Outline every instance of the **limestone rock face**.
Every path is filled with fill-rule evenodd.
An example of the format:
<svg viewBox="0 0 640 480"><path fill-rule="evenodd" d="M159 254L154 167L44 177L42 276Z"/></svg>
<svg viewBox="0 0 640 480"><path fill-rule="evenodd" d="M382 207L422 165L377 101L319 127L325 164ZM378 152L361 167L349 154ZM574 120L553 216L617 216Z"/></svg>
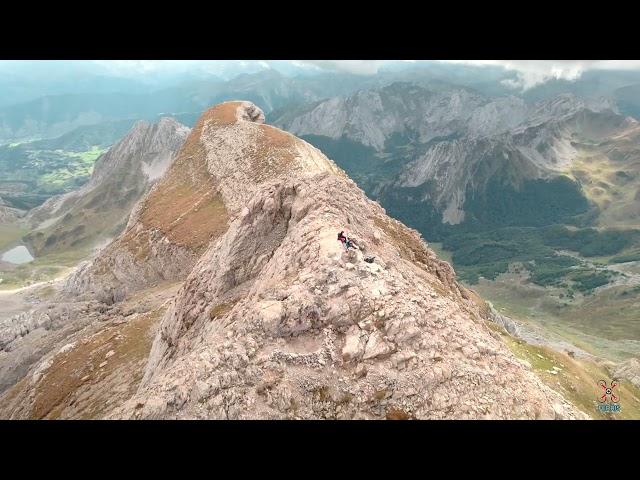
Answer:
<svg viewBox="0 0 640 480"><path fill-rule="evenodd" d="M141 201L124 233L91 262L80 268L66 284L66 298L87 298L111 309L144 296L157 281L183 282L163 309L142 377L133 396L100 412L106 418L171 418L260 419L310 418L369 419L406 418L576 418L584 415L547 387L517 359L485 324L486 307L457 283L452 267L435 256L416 232L386 215L385 211L318 150L290 134L263 124L259 110L248 102L226 102L204 113L167 173ZM13 392L10 416L23 417L33 411L29 398L41 398L32 393L75 347L44 359L30 371L43 373L17 393ZM107 358L111 344L95 359L97 372L107 367L118 355ZM360 248L345 252L336 235L343 230ZM105 392L104 384L99 382L92 392ZM363 261L365 256L374 256L373 263Z"/></svg>
<svg viewBox="0 0 640 480"><path fill-rule="evenodd" d="M345 178L325 172L312 176L276 181L262 188L220 239L200 258L162 320L138 394L113 416L139 418L385 418L389 411L401 410L417 418L511 418L556 417L551 404L563 402L539 383L484 326L478 306L463 297L450 268L427 249L416 233L390 218ZM345 253L335 236L345 225L367 252L378 259L373 265L363 261L363 252ZM374 232L381 238L376 245Z"/></svg>
<svg viewBox="0 0 640 480"><path fill-rule="evenodd" d="M115 418L381 418L398 409L415 418L517 418L556 417L552 404L564 405L561 398L541 384L484 326L480 307L464 295L450 266L429 250L416 232L390 218L327 158L309 145L279 130L248 120L250 107L224 104L210 112L199 139L205 151L204 158L229 216L226 230L210 242L194 265L161 322L138 394L111 415ZM361 250L345 252L335 236L344 229L356 240ZM579 415L565 403L564 417ZM374 263L363 262L363 255L374 255Z"/></svg>
<svg viewBox="0 0 640 480"><path fill-rule="evenodd" d="M403 82L398 82L382 87L359 91L347 97L330 98L303 109L293 109L274 119L275 124L297 135L310 135L324 137L323 141L348 142L369 151L371 170L362 180L370 183L369 188L382 198L387 195L421 203L427 208L433 208L440 214L442 223L454 225L464 222L468 214L464 209L469 191L481 197L491 186L491 180L497 180L519 191L526 180L554 178L567 172L577 155L577 139L586 139L589 144L603 142L638 128L638 122L615 113L613 104L606 100L585 100L570 94L564 94L532 104L514 96L489 97L469 89L453 86L438 88ZM375 165L385 164L390 157L401 167L395 174ZM384 180L369 180L373 172ZM342 159L345 165L350 165L352 159ZM406 188L415 193L405 195Z"/></svg>
<svg viewBox="0 0 640 480"><path fill-rule="evenodd" d="M631 383L640 389L640 360L636 358L631 358L613 367L612 372L615 378L629 381Z"/></svg>
<svg viewBox="0 0 640 480"><path fill-rule="evenodd" d="M305 175L324 170L338 173L339 169L316 149L291 135L264 124L264 115L260 109L249 102L228 102L206 111L189 136L170 169L133 211L125 232L104 250L99 257L81 268L68 280L65 290L73 295L87 295L111 301L121 301L128 293L160 281L174 281L185 277L211 241L227 230L229 218L238 215L262 184L272 179L286 177L290 173L301 172Z"/></svg>

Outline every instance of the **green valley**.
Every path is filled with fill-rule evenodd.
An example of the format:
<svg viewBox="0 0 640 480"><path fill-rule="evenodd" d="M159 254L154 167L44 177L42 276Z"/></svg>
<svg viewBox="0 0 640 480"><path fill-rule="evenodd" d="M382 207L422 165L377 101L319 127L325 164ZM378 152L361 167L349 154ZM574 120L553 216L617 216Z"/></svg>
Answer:
<svg viewBox="0 0 640 480"><path fill-rule="evenodd" d="M0 195L10 206L25 210L36 207L52 196L76 189L90 178L95 160L131 127L132 121L127 120L96 125L81 127L57 138L0 145Z"/></svg>

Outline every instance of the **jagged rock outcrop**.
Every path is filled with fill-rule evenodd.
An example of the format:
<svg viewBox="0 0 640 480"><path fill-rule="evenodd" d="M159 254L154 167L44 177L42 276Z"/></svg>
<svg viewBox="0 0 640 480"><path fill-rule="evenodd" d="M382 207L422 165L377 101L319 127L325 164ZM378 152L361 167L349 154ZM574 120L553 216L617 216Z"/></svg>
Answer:
<svg viewBox="0 0 640 480"><path fill-rule="evenodd" d="M33 364L39 362L53 347L59 341L63 341L68 336L95 321L100 311L104 311L104 307L96 304L63 302L56 304L48 305L44 308L38 307L5 319L0 319L0 393L12 386L25 375Z"/></svg>
<svg viewBox="0 0 640 480"><path fill-rule="evenodd" d="M572 418L585 416L547 387L486 327L487 307L476 295L459 285L449 264L438 259L415 231L392 219L321 152L294 136L264 124L256 107L247 102L226 102L203 114L166 176L143 198L124 233L67 283L67 294L97 294L99 289L111 290L107 303L137 298L150 283L170 279L185 279L161 318L139 388L128 400L99 411L108 418L352 418L375 419L440 418ZM64 369L70 352L55 353L33 368L30 380L0 399L10 404L0 415L22 418L33 414L43 383ZM360 248L346 252L335 235L344 229ZM373 263L363 262L363 255L375 257ZM78 354L77 343L68 348Z"/></svg>
<svg viewBox="0 0 640 480"><path fill-rule="evenodd" d="M283 112L280 117L273 119L275 124L297 135L320 135L336 139L344 136L382 152L394 136L411 136L417 143L426 144L433 141L447 141L449 137L482 138L544 125L551 121L560 123L583 111L601 112L613 109L612 105L604 101L586 100L569 94L565 94L533 104L528 104L521 98L513 96L491 98L469 89L452 86L438 91L410 83L399 82L381 88L359 91L347 97L336 97L314 104L298 113Z"/></svg>
<svg viewBox="0 0 640 480"><path fill-rule="evenodd" d="M164 311L166 302L175 292L175 286L166 285L148 292L139 298L135 296L119 304L110 306L95 302L63 302L37 307L20 319L31 323L21 328L16 337L0 349L0 394L11 387L4 395L0 395L0 418L19 419L74 419L101 418L134 394L142 376L157 325L157 319ZM0 332L13 322L0 321ZM46 321L33 323L39 317Z"/></svg>
<svg viewBox="0 0 640 480"><path fill-rule="evenodd" d="M509 97L492 102L485 97L468 89L452 88L439 92L409 83L395 83L384 88L359 91L348 97L338 97L326 100L292 119L285 116L273 120L277 125L297 135L321 135L336 139L344 136L380 151L385 150L385 144L395 135L413 135L418 142L426 144L434 139L445 138L465 130L470 134L479 136L504 131L521 121L526 116L527 106L521 98ZM509 114L503 115L506 110Z"/></svg>
<svg viewBox="0 0 640 480"><path fill-rule="evenodd" d="M154 124L144 121L137 122L127 134L96 161L91 179L80 189L49 199L41 206L29 212L25 220L34 230L26 238L37 254L41 254L81 246L91 246L119 234L126 224L128 216L135 204L166 171L189 133L189 129L171 118L164 117Z"/></svg>
<svg viewBox="0 0 640 480"><path fill-rule="evenodd" d="M25 214L23 211L9 206L0 196L0 224L6 223L10 223L14 222Z"/></svg>
<svg viewBox="0 0 640 480"><path fill-rule="evenodd" d="M612 374L616 379L621 380L625 380L633 384L635 387L640 388L640 360L636 358L632 358L620 363L613 368L612 369Z"/></svg>

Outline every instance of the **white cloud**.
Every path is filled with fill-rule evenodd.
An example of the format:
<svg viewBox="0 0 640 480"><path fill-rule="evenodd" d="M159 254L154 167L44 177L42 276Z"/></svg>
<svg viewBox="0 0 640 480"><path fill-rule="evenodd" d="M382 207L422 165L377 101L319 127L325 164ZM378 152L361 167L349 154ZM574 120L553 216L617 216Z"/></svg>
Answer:
<svg viewBox="0 0 640 480"><path fill-rule="evenodd" d="M193 71L203 71L231 78L237 73L257 71L268 67L287 70L291 67L300 69L336 71L364 75L375 75L383 66L395 66L424 64L426 66L432 61L360 60L293 60L289 61L203 60L109 60L89 62L98 65L112 73L124 76L146 74L176 74ZM480 66L487 65L497 66L514 73L513 78L502 81L504 84L515 89L525 90L553 79L562 79L571 81L579 79L585 71L606 69L619 70L640 70L640 60L440 60L443 62ZM4 62L9 66L13 62ZM4 63L0 62L0 68Z"/></svg>
<svg viewBox="0 0 640 480"><path fill-rule="evenodd" d="M389 61L383 60L300 60L296 62L308 65L314 66L321 69L364 75L372 75L378 72L379 68Z"/></svg>
<svg viewBox="0 0 640 480"><path fill-rule="evenodd" d="M159 71L180 70L194 65L198 61L182 60L96 60L95 63L115 73L145 73Z"/></svg>
<svg viewBox="0 0 640 480"><path fill-rule="evenodd" d="M445 60L449 63L459 63L471 65L490 65L499 66L516 72L516 78L502 81L508 87L525 90L552 79L560 79L572 81L577 80L586 70L601 70L605 69L616 70L635 70L640 69L640 61L636 60Z"/></svg>
<svg viewBox="0 0 640 480"><path fill-rule="evenodd" d="M640 60L443 60L443 62L482 66L487 65L498 66L516 73L516 78L505 80L504 84L513 88L525 90L552 79L562 79L572 81L577 80L587 70L605 69L618 70L633 70L640 69ZM371 75L377 73L382 66L387 65L393 62L398 63L402 62L390 60L305 60L303 61L293 61L299 65L305 65L319 69L348 72L358 74ZM422 61L406 60L404 62L415 64Z"/></svg>

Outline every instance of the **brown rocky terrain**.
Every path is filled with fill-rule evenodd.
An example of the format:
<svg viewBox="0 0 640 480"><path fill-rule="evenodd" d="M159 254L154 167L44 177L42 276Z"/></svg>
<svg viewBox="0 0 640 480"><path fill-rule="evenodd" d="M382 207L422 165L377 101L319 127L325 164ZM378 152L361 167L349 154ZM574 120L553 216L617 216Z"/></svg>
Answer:
<svg viewBox="0 0 640 480"><path fill-rule="evenodd" d="M457 283L453 269L433 253L416 232L386 215L385 211L318 150L292 135L265 124L262 112L249 102L226 102L204 113L166 174L139 203L123 233L91 261L81 266L67 281L55 300L34 310L20 322L13 320L0 363L9 361L18 346L43 326L33 320L47 309L55 310L62 303L72 306L66 322L84 322L75 332L57 341L19 382L0 397L0 418L190 418L237 419L334 418L345 419L582 418L586 416L539 380L526 364L515 358L499 336L488 327L489 311L482 299ZM342 229L355 240L360 249L346 251L336 239ZM364 256L374 256L373 263L364 262Z"/></svg>

